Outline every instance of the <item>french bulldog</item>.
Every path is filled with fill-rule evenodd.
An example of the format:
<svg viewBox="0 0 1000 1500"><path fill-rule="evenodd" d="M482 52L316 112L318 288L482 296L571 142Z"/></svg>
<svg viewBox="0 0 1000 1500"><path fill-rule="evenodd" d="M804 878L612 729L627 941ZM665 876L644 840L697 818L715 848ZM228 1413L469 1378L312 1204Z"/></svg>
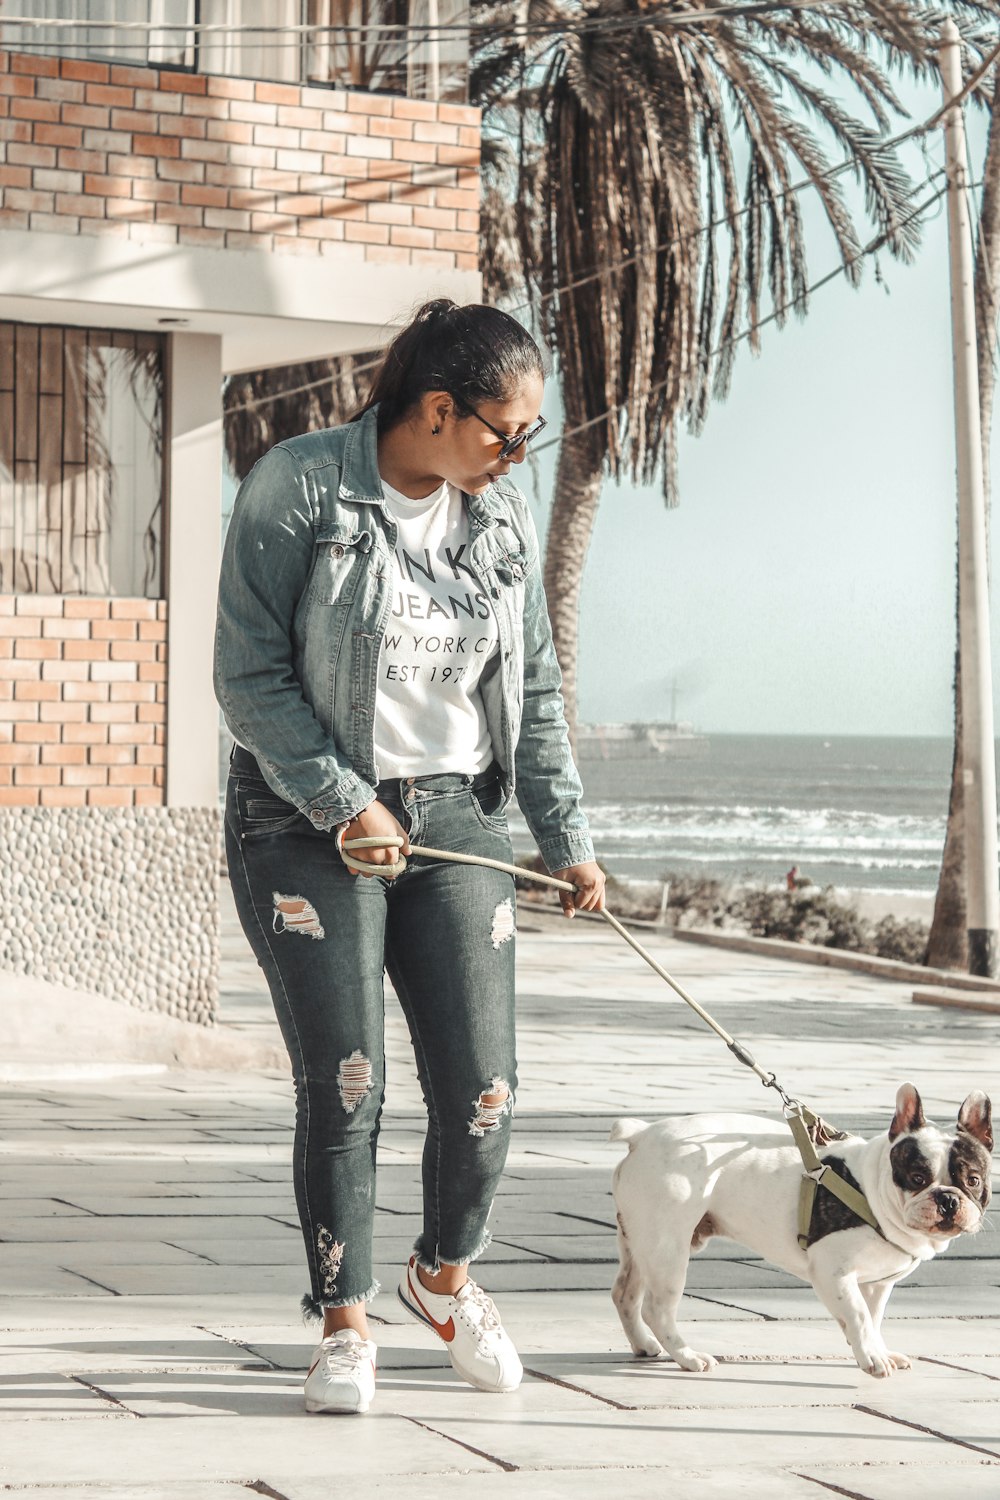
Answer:
<svg viewBox="0 0 1000 1500"><path fill-rule="evenodd" d="M620 1265L611 1295L635 1355L655 1357L667 1353L686 1371L709 1371L717 1361L689 1346L675 1324L690 1257L716 1235L729 1237L808 1283L843 1329L860 1370L879 1378L910 1367L906 1356L889 1350L881 1334L882 1315L894 1283L947 1248L958 1235L981 1229L990 1195L992 1137L990 1100L980 1091L970 1093L960 1108L956 1129L942 1130L926 1121L917 1088L908 1082L899 1088L889 1132L869 1140L851 1135L819 1149L822 1160L864 1193L880 1228L870 1227L822 1186L818 1186L806 1249L798 1244L797 1206L803 1172L800 1154L780 1124L753 1116L704 1114L651 1124L627 1117L614 1122L610 1139L628 1142L628 1153L613 1172Z"/></svg>

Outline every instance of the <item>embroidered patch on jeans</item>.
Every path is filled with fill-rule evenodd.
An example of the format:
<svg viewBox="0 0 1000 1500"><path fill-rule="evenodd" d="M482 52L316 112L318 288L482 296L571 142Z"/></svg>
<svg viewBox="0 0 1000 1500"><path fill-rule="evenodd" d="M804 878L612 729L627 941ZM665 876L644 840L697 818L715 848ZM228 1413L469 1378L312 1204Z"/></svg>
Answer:
<svg viewBox="0 0 1000 1500"><path fill-rule="evenodd" d="M346 1244L335 1241L330 1231L321 1224L317 1224L317 1249L320 1268L323 1279L322 1296L331 1297L337 1295L336 1279L339 1273Z"/></svg>

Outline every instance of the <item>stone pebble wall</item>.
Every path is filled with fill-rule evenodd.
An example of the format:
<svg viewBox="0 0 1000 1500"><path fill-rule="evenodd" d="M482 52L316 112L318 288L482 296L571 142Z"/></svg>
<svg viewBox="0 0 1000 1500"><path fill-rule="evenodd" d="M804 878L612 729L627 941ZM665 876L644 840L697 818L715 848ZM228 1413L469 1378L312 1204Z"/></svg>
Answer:
<svg viewBox="0 0 1000 1500"><path fill-rule="evenodd" d="M165 743L167 699L167 602L160 600L23 594L0 596L0 806L159 806L164 800Z"/></svg>
<svg viewBox="0 0 1000 1500"><path fill-rule="evenodd" d="M218 1003L220 817L213 809L95 808L0 808L0 969L95 992L139 1008L206 1025L214 1023Z"/></svg>
<svg viewBox="0 0 1000 1500"><path fill-rule="evenodd" d="M0 227L228 249L245 249L478 270L480 109L390 96L0 51Z"/></svg>

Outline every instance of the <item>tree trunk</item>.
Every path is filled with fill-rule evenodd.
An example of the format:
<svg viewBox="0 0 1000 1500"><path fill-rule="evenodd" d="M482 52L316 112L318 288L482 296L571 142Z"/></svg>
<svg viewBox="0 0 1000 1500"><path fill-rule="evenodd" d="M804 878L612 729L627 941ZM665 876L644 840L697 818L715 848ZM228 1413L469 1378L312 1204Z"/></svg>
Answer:
<svg viewBox="0 0 1000 1500"><path fill-rule="evenodd" d="M964 795L962 775L962 713L960 671L960 651L956 646L955 663L955 731L951 787L946 834L926 960L930 967L968 971Z"/></svg>
<svg viewBox="0 0 1000 1500"><path fill-rule="evenodd" d="M994 88L989 137L984 167L975 281L977 344L988 552L990 500L990 444L995 382L995 363L997 343L997 316L1000 309L1000 77ZM956 645L955 666L955 732L951 788L945 841L926 961L932 967L968 970L964 793L962 774L964 760L960 646Z"/></svg>
<svg viewBox="0 0 1000 1500"><path fill-rule="evenodd" d="M563 675L563 696L571 743L575 754L578 707L578 659L580 595L584 568L596 517L603 481L602 453L593 429L561 439L554 498L547 537L543 578L555 649Z"/></svg>

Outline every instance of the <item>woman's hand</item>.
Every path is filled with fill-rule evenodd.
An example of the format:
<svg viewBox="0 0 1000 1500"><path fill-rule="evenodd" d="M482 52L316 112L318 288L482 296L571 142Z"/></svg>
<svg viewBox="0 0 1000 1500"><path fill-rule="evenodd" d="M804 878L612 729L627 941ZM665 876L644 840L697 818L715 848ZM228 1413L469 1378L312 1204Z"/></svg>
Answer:
<svg viewBox="0 0 1000 1500"><path fill-rule="evenodd" d="M577 888L575 893L560 890L559 894L564 916L572 917L576 909L600 911L604 909L605 875L596 861L590 861L551 872L558 878L572 882Z"/></svg>
<svg viewBox="0 0 1000 1500"><path fill-rule="evenodd" d="M393 846L381 848L375 847L347 852L360 861L368 861L377 866L394 864L401 853L407 856L411 852L407 832L384 804L375 800L350 822L344 832L342 843L354 838L375 837L403 837L402 849ZM376 869L370 872L349 870L353 874L360 874L365 878L370 878L374 874L383 874L383 878L395 878L390 874Z"/></svg>

